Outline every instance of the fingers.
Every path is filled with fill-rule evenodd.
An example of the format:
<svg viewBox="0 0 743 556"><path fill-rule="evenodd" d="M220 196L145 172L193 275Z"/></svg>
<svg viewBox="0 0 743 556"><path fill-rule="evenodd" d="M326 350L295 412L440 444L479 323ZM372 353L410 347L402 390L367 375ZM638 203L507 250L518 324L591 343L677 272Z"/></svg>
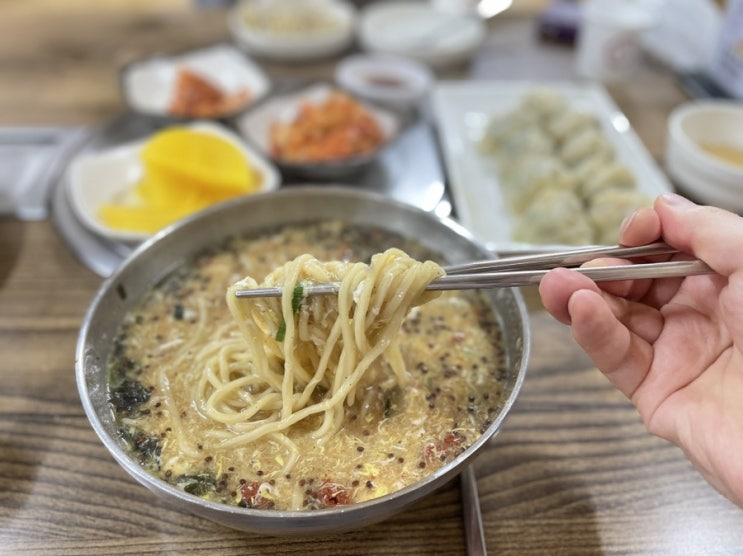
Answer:
<svg viewBox="0 0 743 556"><path fill-rule="evenodd" d="M558 321L571 325L572 336L594 363L628 398L632 398L639 385L644 381L652 361L652 345L658 338L663 328L663 318L660 312L651 306L627 300L604 292L590 279L572 270L559 268L549 271L540 284L539 290L545 307ZM618 287L626 287L617 282L612 284Z"/></svg>
<svg viewBox="0 0 743 556"><path fill-rule="evenodd" d="M724 323L732 335L735 342L743 344L743 304L739 303L743 296L743 225L743 218L735 214L719 208L706 206L699 206L677 195L664 195L655 200L654 209L658 216L662 230L662 237L671 245L704 261L722 277L697 277L686 279L689 284L694 283L694 292L707 291L706 300L698 298L694 301L696 306L706 305L709 312L709 304L719 308L723 315ZM630 227L634 227L634 223L630 221Z"/></svg>
<svg viewBox="0 0 743 556"><path fill-rule="evenodd" d="M743 218L737 215L719 208L697 205L677 195L663 195L656 200L654 207L662 229L662 236L670 245L703 260L719 273L725 276L743 268ZM644 228L632 222L627 226L633 229L632 234L641 232Z"/></svg>
<svg viewBox="0 0 743 556"><path fill-rule="evenodd" d="M639 299L646 294L653 280L646 280L634 280L602 281L599 285L600 289L615 296L631 299ZM633 263L625 259L613 258L607 258L605 257L592 260L582 265L582 268L586 268L606 266L628 266Z"/></svg>
<svg viewBox="0 0 743 556"><path fill-rule="evenodd" d="M743 250L738 247L743 244L743 217L718 208L697 205L679 195L669 194L657 198L652 208L643 208L636 211L623 222L620 232L620 242L626 245L641 245L662 239L687 255L674 255L671 259L694 257L702 259L720 274L727 277L737 271L743 272ZM661 307L675 296L684 280L680 279L656 280L641 299L654 307ZM642 285L632 285L631 291L626 293L615 287L607 291L633 299L640 299L637 295L648 283ZM743 322L743 306L738 317ZM743 289L738 293L743 297ZM740 331L743 335L743 323Z"/></svg>
<svg viewBox="0 0 743 556"><path fill-rule="evenodd" d="M628 216L622 224L620 231L620 240L621 244L629 246L636 246L643 245L654 242L660 238L662 229L659 215L652 207L645 207L637 210Z"/></svg>
<svg viewBox="0 0 743 556"><path fill-rule="evenodd" d="M652 361L652 344L641 336L646 335L653 341L658 335L662 326L662 319L659 314L649 320L647 312L652 310L646 306L641 308L645 314L633 314L632 309L621 311L626 319L633 323L631 327L642 332L642 335L635 333L617 318L614 313L617 308L612 308L599 293L585 288L573 293L568 302L568 311L571 321L571 329L574 339L589 356L595 364L621 392L631 399L639 386L645 380Z"/></svg>
<svg viewBox="0 0 743 556"><path fill-rule="evenodd" d="M557 268L549 271L542 279L539 286L539 291L543 304L549 313L560 322L570 325L571 319L568 309L569 298L578 290L583 289L599 292L598 286L590 279L576 272L563 268Z"/></svg>

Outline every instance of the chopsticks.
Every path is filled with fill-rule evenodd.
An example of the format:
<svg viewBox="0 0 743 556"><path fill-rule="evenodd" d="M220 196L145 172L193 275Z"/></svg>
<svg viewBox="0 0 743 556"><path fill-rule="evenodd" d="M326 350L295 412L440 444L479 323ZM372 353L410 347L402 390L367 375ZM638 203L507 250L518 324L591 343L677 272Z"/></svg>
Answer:
<svg viewBox="0 0 743 556"><path fill-rule="evenodd" d="M671 261L582 268L574 268L598 257L624 258L643 257L678 253L675 249L662 242L657 243L634 247L614 246L588 247L548 253L511 257L500 259L478 261L444 267L445 275L431 282L426 289L433 291L525 286L538 284L549 270L558 267L572 268L595 281L608 281L689 276L708 274L715 272L700 260ZM236 296L242 298L269 297L281 297L282 287L270 287L238 290ZM311 284L304 287L302 295L322 295L338 293L340 283Z"/></svg>

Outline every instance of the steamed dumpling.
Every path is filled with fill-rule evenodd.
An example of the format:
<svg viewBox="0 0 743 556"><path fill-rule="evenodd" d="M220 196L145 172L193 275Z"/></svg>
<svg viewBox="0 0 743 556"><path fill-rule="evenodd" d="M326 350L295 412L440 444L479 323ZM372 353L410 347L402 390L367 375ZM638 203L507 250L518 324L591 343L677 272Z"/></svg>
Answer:
<svg viewBox="0 0 743 556"><path fill-rule="evenodd" d="M578 165L582 161L593 156L612 156L613 150L612 146L600 130L595 128L586 128L565 141L559 151L559 155L561 159L567 166L572 167Z"/></svg>
<svg viewBox="0 0 743 556"><path fill-rule="evenodd" d="M552 139L537 127L523 128L520 133L513 133L502 141L498 150L495 154L496 158L506 164L516 158L531 155L549 155L554 152L555 145Z"/></svg>
<svg viewBox="0 0 743 556"><path fill-rule="evenodd" d="M525 133L538 132L539 128L537 116L523 111L514 111L492 117L485 128L483 137L479 145L484 153L493 155L497 155L506 143L513 143L516 139Z"/></svg>
<svg viewBox="0 0 743 556"><path fill-rule="evenodd" d="M634 175L625 165L618 162L613 162L598 167L591 177L581 184L580 190L583 197L590 200L595 195L607 189L620 189L633 190L636 185L636 179Z"/></svg>
<svg viewBox="0 0 743 556"><path fill-rule="evenodd" d="M600 129L600 124L597 118L592 114L574 110L568 110L553 117L547 125L547 130L559 144L578 133L588 128Z"/></svg>
<svg viewBox="0 0 743 556"><path fill-rule="evenodd" d="M551 190L575 190L575 180L559 160L550 156L532 156L520 157L516 162L506 168L502 173L502 191L512 211L519 214L525 211L542 191Z"/></svg>
<svg viewBox="0 0 743 556"><path fill-rule="evenodd" d="M526 94L521 104L521 111L527 111L534 114L542 121L546 121L551 119L567 110L567 104L563 96L553 89L547 88L538 88Z"/></svg>
<svg viewBox="0 0 743 556"><path fill-rule="evenodd" d="M585 158L570 169L571 173L574 177L580 193L583 195L583 191L590 190L591 186L587 182L592 181L595 175L608 165L613 164L614 152L599 151Z"/></svg>
<svg viewBox="0 0 743 556"><path fill-rule="evenodd" d="M589 209L590 219L596 231L596 241L601 244L616 244L619 239L619 229L624 219L635 210L652 204L652 200L648 195L633 189L607 188L597 193L592 199Z"/></svg>
<svg viewBox="0 0 743 556"><path fill-rule="evenodd" d="M593 228L586 214L582 200L572 190L553 190L549 189L541 192L519 220L514 229L513 236L518 241L540 244L553 244L582 245L592 243L594 235Z"/></svg>

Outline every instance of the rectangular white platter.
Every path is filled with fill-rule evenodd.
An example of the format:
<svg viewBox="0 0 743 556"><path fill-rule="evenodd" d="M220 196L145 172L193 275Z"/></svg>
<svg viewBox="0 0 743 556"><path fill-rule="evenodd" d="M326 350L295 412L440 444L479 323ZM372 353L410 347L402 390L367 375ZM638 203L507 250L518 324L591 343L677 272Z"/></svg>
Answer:
<svg viewBox="0 0 743 556"><path fill-rule="evenodd" d="M539 88L548 88L561 93L573 108L591 113L600 119L606 136L615 148L617 159L622 162L635 174L638 189L653 198L672 189L671 184L633 130L626 116L622 113L602 86L590 83L564 82L478 81L473 82L443 81L436 85L432 93L432 108L437 127L448 178L449 192L453 199L457 219L491 250L503 254L540 251L559 246L549 246L519 243L512 240L512 220L500 190L497 169L492 160L480 152L479 145L488 123L493 116L515 110L526 93Z"/></svg>

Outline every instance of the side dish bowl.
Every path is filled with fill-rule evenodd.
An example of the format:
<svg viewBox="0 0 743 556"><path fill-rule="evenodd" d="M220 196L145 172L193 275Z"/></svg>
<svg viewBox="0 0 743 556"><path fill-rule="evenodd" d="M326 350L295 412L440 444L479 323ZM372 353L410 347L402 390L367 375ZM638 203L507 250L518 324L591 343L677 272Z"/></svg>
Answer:
<svg viewBox="0 0 743 556"><path fill-rule="evenodd" d="M148 138L144 138L119 145L103 151L83 154L73 159L67 170L68 197L74 214L85 227L96 234L107 239L127 243L138 243L148 238L152 234L113 228L107 225L100 217L99 212L102 206L129 196L143 176L143 165L140 154ZM258 177L260 185L257 192L273 191L281 185L279 173L272 163L226 127L214 122L202 121L188 124L188 128L216 136L227 141L236 147L248 162Z"/></svg>
<svg viewBox="0 0 743 556"><path fill-rule="evenodd" d="M200 252L221 243L229 237L315 220L341 220L355 224L380 227L420 241L427 247L451 257L451 264L493 256L459 225L414 207L377 195L334 186L318 186L287 189L225 202L166 229L139 247L101 287L86 314L76 348L76 377L82 404L93 428L114 459L137 481L155 493L171 501L178 508L236 529L275 536L320 534L355 529L386 519L444 484L458 474L499 431L519 392L525 374L530 346L530 333L525 305L517 289L501 289L488 292L501 331L505 357L505 371L502 380L503 389L491 422L478 440L453 460L413 485L366 502L311 511L283 511L251 509L210 502L169 485L145 471L125 450L118 436L109 398L107 360L115 347L113 340L125 314L148 288Z"/></svg>
<svg viewBox="0 0 743 556"><path fill-rule="evenodd" d="M666 162L668 171L681 190L695 200L738 212L743 212L743 103L724 100L699 100L682 104L674 110L669 118L666 152ZM721 150L724 155L737 154L739 160L733 161L711 153L708 148Z"/></svg>
<svg viewBox="0 0 743 556"><path fill-rule="evenodd" d="M333 179L344 178L362 171L373 163L381 151L390 145L399 135L401 125L399 117L388 110L374 106L354 97L352 99L370 115L380 128L382 135L382 143L373 150L366 153L336 160L318 161L297 161L284 158L274 152L272 141L272 126L289 124L296 119L303 105L318 105L327 100L330 95L341 90L321 82L294 92L274 96L242 115L237 121L237 127L240 133L261 152L270 159L283 171L293 176L315 179Z"/></svg>
<svg viewBox="0 0 743 556"><path fill-rule="evenodd" d="M434 80L432 72L425 66L412 59L387 54L371 55L356 54L348 57L341 61L336 68L335 77L339 85L361 98L404 113L411 112L424 105Z"/></svg>
<svg viewBox="0 0 743 556"><path fill-rule="evenodd" d="M278 60L293 61L300 61L324 58L337 53L349 47L353 41L354 35L356 10L351 3L339 0L315 0L303 3L285 2L264 2L257 0L241 0L230 10L227 22L235 42L247 51L256 55Z"/></svg>
<svg viewBox="0 0 743 556"><path fill-rule="evenodd" d="M412 59L436 69L442 69L464 63L470 59L484 41L487 33L486 23L483 18L439 10L427 2L403 1L391 1L369 3L361 12L357 28L357 35L360 46L367 52L393 54Z"/></svg>
<svg viewBox="0 0 743 556"><path fill-rule="evenodd" d="M265 96L271 88L271 82L263 70L232 45L224 44L193 50L174 55L161 55L131 62L122 69L120 75L120 84L124 100L133 111L147 116L165 119L186 120L204 118L222 119L231 117L244 110ZM191 72L222 93L224 101L222 107L212 112L189 115L173 113L172 109L177 99L179 86L185 86L179 78L182 71ZM210 94L201 90L181 91L193 101L197 96Z"/></svg>

